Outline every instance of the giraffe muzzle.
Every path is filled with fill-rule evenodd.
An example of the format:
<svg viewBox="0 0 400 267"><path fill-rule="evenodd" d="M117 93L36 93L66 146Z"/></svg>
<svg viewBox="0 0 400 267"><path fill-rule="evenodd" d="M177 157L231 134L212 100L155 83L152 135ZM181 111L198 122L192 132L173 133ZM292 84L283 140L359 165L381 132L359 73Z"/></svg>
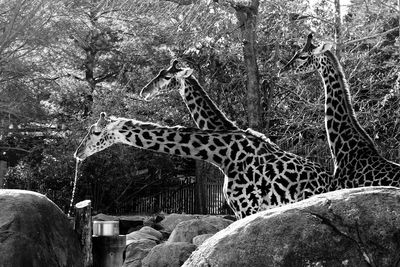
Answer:
<svg viewBox="0 0 400 267"><path fill-rule="evenodd" d="M76 151L73 156L74 156L74 158L80 162L81 162L87 157L84 157L82 153L80 153L77 151Z"/></svg>

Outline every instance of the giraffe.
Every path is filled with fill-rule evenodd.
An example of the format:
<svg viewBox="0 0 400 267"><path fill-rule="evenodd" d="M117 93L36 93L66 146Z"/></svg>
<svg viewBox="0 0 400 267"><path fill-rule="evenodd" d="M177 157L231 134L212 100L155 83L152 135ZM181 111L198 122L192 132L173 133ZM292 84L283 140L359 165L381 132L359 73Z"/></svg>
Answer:
<svg viewBox="0 0 400 267"><path fill-rule="evenodd" d="M342 68L337 58L330 50L331 44L323 44L319 46L312 44L312 34L310 34L304 47L294 55L294 57L282 68L281 73L289 71L295 73L308 73L313 71L317 71L322 79L324 85L325 97L325 126L331 153L334 160L334 183L338 183L337 188L351 188L363 186L393 186L400 187L400 165L388 160L381 156L377 150L373 141L359 123L357 119L351 102L350 91Z"/></svg>
<svg viewBox="0 0 400 267"><path fill-rule="evenodd" d="M268 140L265 136L250 129L246 130L221 131L205 130L178 126L172 127L161 126L157 124L130 119L109 117L103 112L97 122L90 127L88 132L74 153L74 157L80 161L116 143L122 143L138 148L207 161L219 167L225 175L224 182L224 193L228 203L238 219L242 218L262 210L298 201L320 193L327 192L332 178L317 164L293 154L283 151Z"/></svg>
<svg viewBox="0 0 400 267"><path fill-rule="evenodd" d="M208 130L239 130L235 123L228 119L225 114L221 111L211 99L192 74L193 70L189 68L177 68L178 60L173 60L171 66L167 69L161 70L157 76L153 79L144 87L140 90L140 96L146 100L152 100L163 88L168 87L173 78L177 79L179 83L179 92L193 119L199 129Z"/></svg>
<svg viewBox="0 0 400 267"><path fill-rule="evenodd" d="M211 99L205 90L201 87L196 78L192 75L193 70L189 68L184 69L176 68L179 62L176 59L171 61L170 68L161 70L157 76L153 79L144 87L140 90L140 97L141 97L148 101L153 99L164 88L168 88L171 81L175 78L177 81L173 89L178 90L182 98L182 99L190 113L193 120L199 129L208 130L239 130L235 123L228 119L225 114L221 111ZM224 192L223 190L224 199L228 199ZM214 197L211 195L207 197Z"/></svg>

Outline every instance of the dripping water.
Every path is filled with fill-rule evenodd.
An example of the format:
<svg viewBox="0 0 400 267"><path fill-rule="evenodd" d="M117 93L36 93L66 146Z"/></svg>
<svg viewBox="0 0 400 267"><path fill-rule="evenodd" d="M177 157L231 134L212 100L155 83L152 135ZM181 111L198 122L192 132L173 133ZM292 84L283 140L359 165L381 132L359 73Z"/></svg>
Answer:
<svg viewBox="0 0 400 267"><path fill-rule="evenodd" d="M68 217L70 217L72 209L75 196L76 191L76 187L78 178L78 172L79 160L78 158L76 159L75 174L73 187L72 196L70 202L68 213Z"/></svg>

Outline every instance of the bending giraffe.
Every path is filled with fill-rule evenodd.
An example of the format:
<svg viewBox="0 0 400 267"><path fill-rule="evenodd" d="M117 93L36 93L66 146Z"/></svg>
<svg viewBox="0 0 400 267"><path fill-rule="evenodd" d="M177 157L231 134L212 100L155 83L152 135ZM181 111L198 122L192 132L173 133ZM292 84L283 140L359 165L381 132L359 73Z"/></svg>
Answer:
<svg viewBox="0 0 400 267"><path fill-rule="evenodd" d="M219 167L225 175L224 186L224 192L228 203L238 219L257 212L257 211L295 202L320 193L327 192L332 178L318 165L298 156L281 150L264 136L251 130L219 131L206 131L195 128L175 127L163 127L156 124L123 118L107 118L105 113L101 113L99 120L91 127L74 154L75 158L82 160L116 143L121 143L144 149L207 161Z"/></svg>
<svg viewBox="0 0 400 267"><path fill-rule="evenodd" d="M296 73L308 73L313 71L317 71L321 77L324 85L325 97L325 126L331 153L334 160L334 180L341 188L351 188L363 186L377 186L379 185L400 187L400 165L388 160L381 156L377 150L373 141L359 123L357 119L351 102L349 86L345 78L345 75L339 62L335 55L329 50L331 45L325 44L319 46L312 45L312 35L310 34L305 45L288 63L281 72L290 71Z"/></svg>

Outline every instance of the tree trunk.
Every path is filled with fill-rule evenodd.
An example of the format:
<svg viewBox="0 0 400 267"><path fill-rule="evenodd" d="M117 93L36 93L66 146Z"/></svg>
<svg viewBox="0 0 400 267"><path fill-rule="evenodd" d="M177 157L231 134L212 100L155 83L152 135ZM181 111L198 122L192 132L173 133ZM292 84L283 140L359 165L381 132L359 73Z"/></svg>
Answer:
<svg viewBox="0 0 400 267"><path fill-rule="evenodd" d="M339 60L341 59L342 46L341 27L341 17L340 0L335 0L335 32L336 50L336 55Z"/></svg>
<svg viewBox="0 0 400 267"><path fill-rule="evenodd" d="M270 126L271 110L272 101L274 92L274 86L273 81L271 81L263 80L262 84L261 84L264 101L264 105L262 105L263 110L262 117L262 125L265 130L264 131L268 136Z"/></svg>
<svg viewBox="0 0 400 267"><path fill-rule="evenodd" d="M246 86L247 88L247 110L249 127L259 130L261 127L261 112L260 103L259 80L259 72L257 62L257 58L256 43L257 39L256 32L259 1L257 0L252 0L251 6L232 6L236 9L236 14L241 32L243 44L243 50L244 62L247 72Z"/></svg>

